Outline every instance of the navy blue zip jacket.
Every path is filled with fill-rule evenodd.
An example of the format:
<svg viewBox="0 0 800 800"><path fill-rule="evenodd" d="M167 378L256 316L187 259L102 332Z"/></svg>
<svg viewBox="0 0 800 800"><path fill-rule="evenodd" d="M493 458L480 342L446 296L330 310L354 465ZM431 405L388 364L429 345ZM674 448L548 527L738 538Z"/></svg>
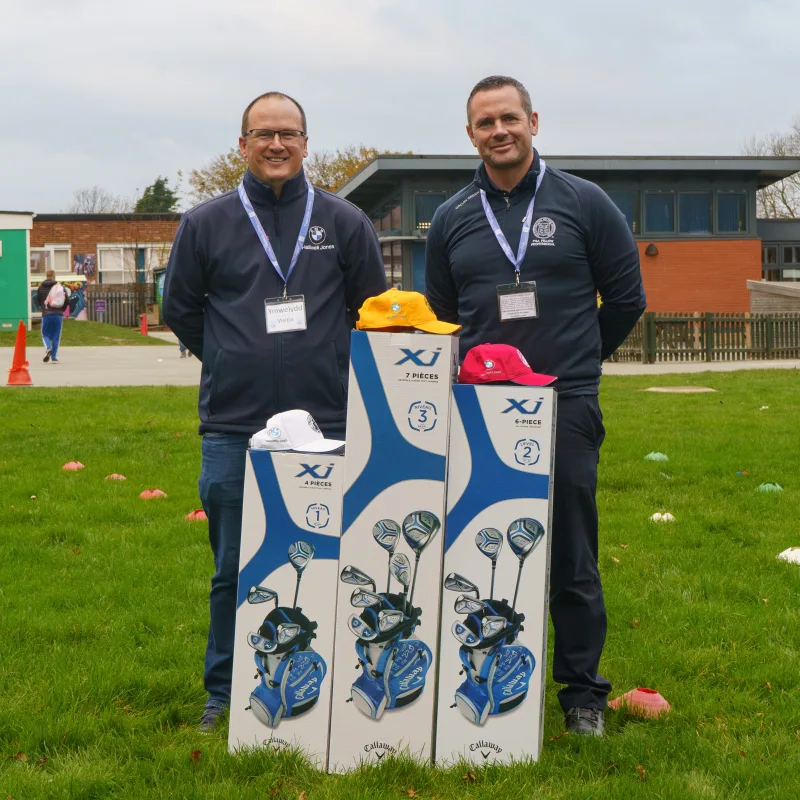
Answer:
<svg viewBox="0 0 800 800"><path fill-rule="evenodd" d="M287 284L288 295L305 295L307 330L267 335L264 299L283 296L284 285L265 252L235 190L198 205L183 215L171 252L164 285L163 314L167 324L192 353L203 359L199 398L200 431L253 433L264 428L268 417L293 407L308 410L326 434L344 433L349 357L349 337L358 310L365 299L387 290L384 269L376 233L366 214L349 202L315 186L314 207L305 244ZM245 189L271 243L283 274L287 273L304 214L307 194L305 175L302 171L283 185L279 198L248 171L244 179Z"/></svg>
<svg viewBox="0 0 800 800"><path fill-rule="evenodd" d="M547 166L535 203L529 244L521 268L520 281L537 281L539 318L500 322L496 286L515 282L514 267L502 250L486 218L479 192L482 188L512 251L516 254L526 210L534 191L541 163L536 150L531 169L511 192L501 191L490 180L482 163L473 182L437 209L428 232L426 254L426 296L439 319L461 324L460 349L461 359L471 347L485 343L506 343L521 350L534 371L558 376L556 387L561 395L597 395L602 361L610 356L625 339L646 307L637 247L621 212L597 185ZM596 291L602 295L603 306L597 309Z"/></svg>

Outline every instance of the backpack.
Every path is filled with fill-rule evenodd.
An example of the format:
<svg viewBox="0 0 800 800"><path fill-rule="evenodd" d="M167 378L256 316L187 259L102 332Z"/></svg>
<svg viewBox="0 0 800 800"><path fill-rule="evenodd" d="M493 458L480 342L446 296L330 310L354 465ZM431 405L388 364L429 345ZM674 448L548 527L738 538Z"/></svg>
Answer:
<svg viewBox="0 0 800 800"><path fill-rule="evenodd" d="M59 309L63 309L66 300L66 296L64 288L60 283L55 283L51 288L45 301L45 305L49 308Z"/></svg>

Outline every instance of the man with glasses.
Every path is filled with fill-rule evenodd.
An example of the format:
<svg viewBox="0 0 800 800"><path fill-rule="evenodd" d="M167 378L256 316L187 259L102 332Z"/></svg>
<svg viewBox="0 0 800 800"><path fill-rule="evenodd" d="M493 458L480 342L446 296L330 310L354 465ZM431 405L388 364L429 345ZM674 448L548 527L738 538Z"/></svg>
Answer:
<svg viewBox="0 0 800 800"><path fill-rule="evenodd" d="M606 614L597 562L598 523L595 493L599 450L605 434L598 398L601 363L622 343L646 307L637 248L624 217L598 186L547 166L531 143L539 128L526 87L512 77L494 76L477 83L467 101L467 133L482 160L472 183L437 209L428 232L426 258L426 294L438 318L464 326L459 341L462 358L474 345L500 342L519 348L534 371L557 376L558 401L555 458L550 581L550 609L555 631L553 680L567 686L558 693L568 730L583 734L602 735L609 682L597 673L606 633ZM598 310L597 291L604 301Z"/></svg>
<svg viewBox="0 0 800 800"><path fill-rule="evenodd" d="M239 146L248 168L239 188L207 201L184 214L172 249L164 286L163 311L167 324L202 364L199 400L202 464L198 490L209 521L209 535L216 571L211 582L210 604L211 620L205 662L206 707L200 729L213 731L230 699L233 645L246 448L251 435L264 428L267 419L279 412L301 407L311 414L327 437L344 439L350 332L363 301L386 290L385 274L376 232L366 215L347 201L310 185L302 168L308 141L305 112L295 100L277 91L257 97L244 111Z"/></svg>

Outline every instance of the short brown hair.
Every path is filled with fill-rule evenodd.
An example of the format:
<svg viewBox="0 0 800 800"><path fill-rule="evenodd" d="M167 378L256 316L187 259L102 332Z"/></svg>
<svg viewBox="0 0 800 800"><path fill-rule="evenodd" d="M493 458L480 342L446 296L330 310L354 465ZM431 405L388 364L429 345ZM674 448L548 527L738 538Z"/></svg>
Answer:
<svg viewBox="0 0 800 800"><path fill-rule="evenodd" d="M531 115L533 110L531 98L529 93L523 84L514 78L506 76L490 76L478 82L473 88L468 98L466 107L468 124L470 121L470 109L471 101L478 92L499 89L508 86L513 86L519 93L523 108L527 116Z"/></svg>
<svg viewBox="0 0 800 800"><path fill-rule="evenodd" d="M296 106L300 113L302 122L303 132L305 135L307 132L307 124L305 112L300 104L293 98L283 93L275 91L271 91L260 95L250 102L244 111L242 118L241 129L241 134L244 138L248 130L249 120L249 113L252 107L260 100L270 98L283 98L288 100Z"/></svg>
<svg viewBox="0 0 800 800"><path fill-rule="evenodd" d="M46 271L46 280L55 280L56 276L56 274L54 270L50 269Z"/></svg>

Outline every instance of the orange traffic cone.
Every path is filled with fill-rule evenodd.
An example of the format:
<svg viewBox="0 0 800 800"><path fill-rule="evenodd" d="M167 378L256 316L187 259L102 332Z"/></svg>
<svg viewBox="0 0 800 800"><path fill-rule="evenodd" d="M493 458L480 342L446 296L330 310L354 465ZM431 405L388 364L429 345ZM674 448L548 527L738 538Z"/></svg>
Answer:
<svg viewBox="0 0 800 800"><path fill-rule="evenodd" d="M12 386L29 386L33 385L28 368L29 364L26 358L26 326L21 320L18 327L12 364L9 370L9 375L7 385Z"/></svg>
<svg viewBox="0 0 800 800"><path fill-rule="evenodd" d="M145 336L149 335L148 334L148 329L146 315L147 314L143 313L141 315L140 329L140 333Z"/></svg>

